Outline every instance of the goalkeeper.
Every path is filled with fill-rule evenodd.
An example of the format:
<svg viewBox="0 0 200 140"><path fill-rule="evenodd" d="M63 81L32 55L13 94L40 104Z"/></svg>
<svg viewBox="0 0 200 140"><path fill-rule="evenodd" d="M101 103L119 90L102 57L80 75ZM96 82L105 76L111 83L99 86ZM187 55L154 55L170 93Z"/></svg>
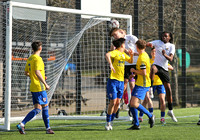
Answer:
<svg viewBox="0 0 200 140"><path fill-rule="evenodd" d="M111 73L107 83L107 95L110 100L110 101L107 112L107 116L106 120L107 122L105 128L107 130L112 130L112 123L111 123L114 119L115 116L118 109L118 107L122 97L124 88L124 71L125 61L132 63L133 61L133 52L130 48L129 53L130 57L124 52L125 50L125 40L124 38L120 38L118 39L113 41L113 45L117 48L115 50L111 51L106 54L106 59L110 65Z"/></svg>

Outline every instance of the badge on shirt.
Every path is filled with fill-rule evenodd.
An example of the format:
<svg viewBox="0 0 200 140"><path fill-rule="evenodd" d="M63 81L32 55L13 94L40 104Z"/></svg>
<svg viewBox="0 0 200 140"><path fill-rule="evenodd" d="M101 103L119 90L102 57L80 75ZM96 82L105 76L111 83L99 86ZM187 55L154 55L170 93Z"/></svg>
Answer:
<svg viewBox="0 0 200 140"><path fill-rule="evenodd" d="M46 102L46 98L43 98L43 101Z"/></svg>

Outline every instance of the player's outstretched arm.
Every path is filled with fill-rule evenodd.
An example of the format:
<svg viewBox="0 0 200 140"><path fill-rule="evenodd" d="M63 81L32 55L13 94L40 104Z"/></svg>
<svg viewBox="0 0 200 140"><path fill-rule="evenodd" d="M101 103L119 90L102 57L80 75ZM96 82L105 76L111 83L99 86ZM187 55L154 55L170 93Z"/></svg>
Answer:
<svg viewBox="0 0 200 140"><path fill-rule="evenodd" d="M43 78L41 73L40 70L36 70L35 73L39 80L45 85L47 91L50 87Z"/></svg>

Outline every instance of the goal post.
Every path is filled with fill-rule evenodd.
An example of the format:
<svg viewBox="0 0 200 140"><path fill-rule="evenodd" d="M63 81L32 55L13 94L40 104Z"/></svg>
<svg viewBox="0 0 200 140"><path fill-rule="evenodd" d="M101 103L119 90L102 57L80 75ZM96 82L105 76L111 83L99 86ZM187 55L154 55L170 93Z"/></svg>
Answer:
<svg viewBox="0 0 200 140"><path fill-rule="evenodd" d="M73 9L63 8L16 2L0 3L6 12L6 19L1 21L6 21L6 28L2 28L2 30L6 29L5 35L6 39L6 58L4 58L4 66L1 71L5 71L5 82L3 92L0 91L0 129L6 130L10 130L10 123L21 120L31 109L33 107L31 95L29 91L29 84L30 80L24 75L24 70L27 58L31 55L31 42L35 40L41 40L43 44L43 50L41 56L43 58L45 65L45 70L47 77L47 83L52 87L48 92L50 117L59 118L56 113L59 111L66 111L68 115L72 116L76 113L74 110L77 102L76 93L76 86L79 86L83 95L80 96L81 106L84 106L82 112L82 118L87 115L94 115L105 109L106 105L106 80L109 74L109 69L105 60L105 53L109 50L110 40L108 32L109 31L108 22L111 19L117 19L120 23L120 28L125 29L128 34L132 34L132 16L130 15L115 14L111 13L106 15L94 12L90 13L86 11ZM46 21L41 21L26 19L14 18L13 15L15 7L25 9L29 9L43 11L47 12ZM77 73L77 55L76 47L78 43L80 43L81 51L81 61L80 70L82 82L80 86L76 83ZM81 18L80 31L76 33L76 15L84 15L93 16L93 18L87 19ZM25 13L28 15L31 17L31 13Z"/></svg>

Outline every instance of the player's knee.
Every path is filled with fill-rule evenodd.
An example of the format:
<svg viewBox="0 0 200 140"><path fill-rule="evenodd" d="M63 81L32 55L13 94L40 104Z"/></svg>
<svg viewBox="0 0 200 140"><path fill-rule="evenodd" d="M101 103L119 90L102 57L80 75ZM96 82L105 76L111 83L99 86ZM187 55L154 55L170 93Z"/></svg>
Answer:
<svg viewBox="0 0 200 140"><path fill-rule="evenodd" d="M131 102L130 105L130 107L138 108L137 107L135 102Z"/></svg>
<svg viewBox="0 0 200 140"><path fill-rule="evenodd" d="M165 99L160 99L160 104L163 105L165 104Z"/></svg>
<svg viewBox="0 0 200 140"><path fill-rule="evenodd" d="M44 110L48 110L48 106L45 106L41 109Z"/></svg>
<svg viewBox="0 0 200 140"><path fill-rule="evenodd" d="M37 115L38 114L41 112L41 109L37 108L34 109Z"/></svg>

